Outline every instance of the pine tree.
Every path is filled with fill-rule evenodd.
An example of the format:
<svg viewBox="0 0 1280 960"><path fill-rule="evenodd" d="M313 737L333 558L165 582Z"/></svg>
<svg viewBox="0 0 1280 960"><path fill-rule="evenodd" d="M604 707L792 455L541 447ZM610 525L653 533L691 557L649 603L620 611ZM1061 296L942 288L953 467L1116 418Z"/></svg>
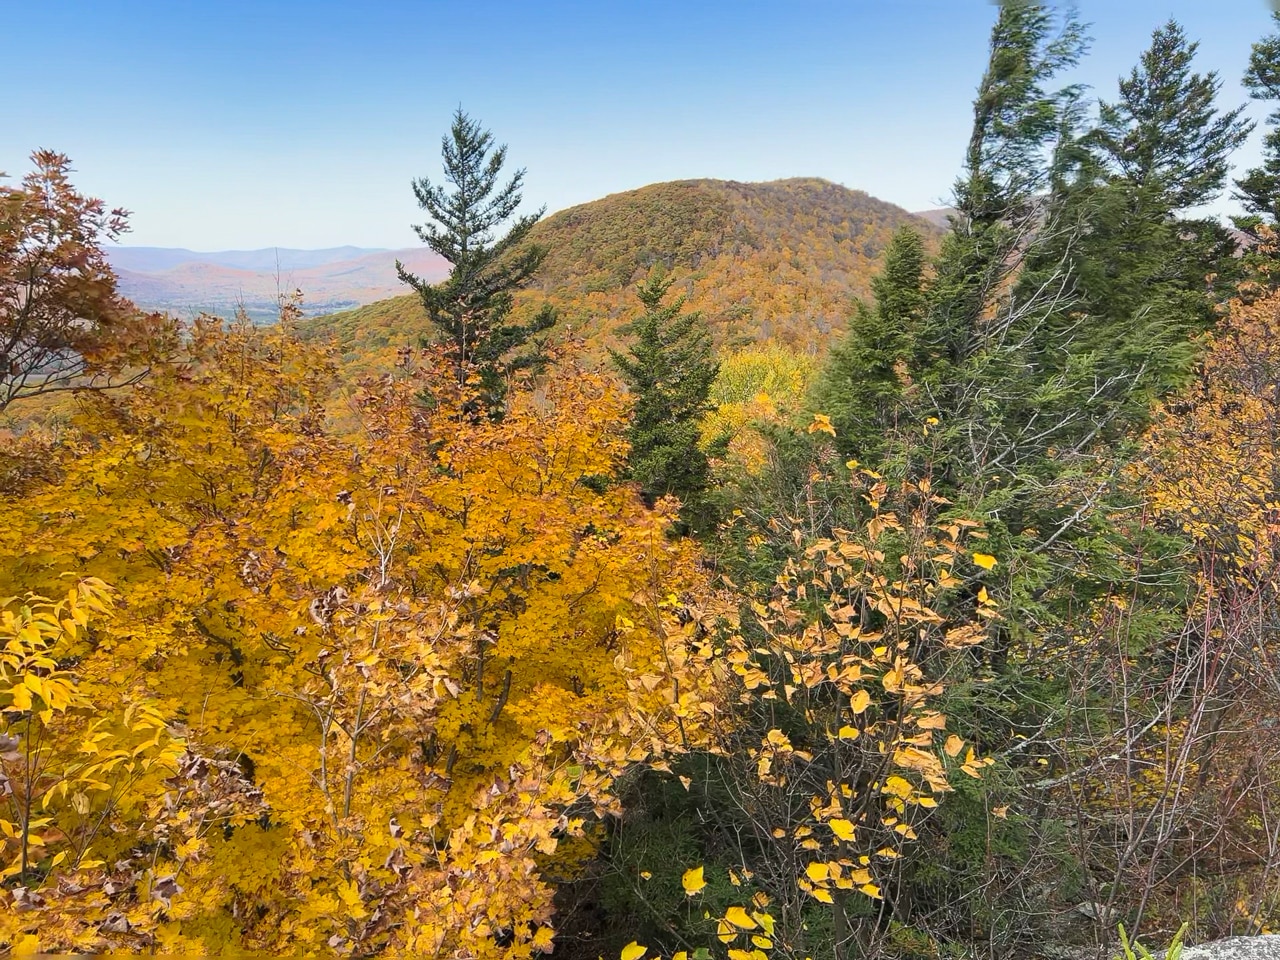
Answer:
<svg viewBox="0 0 1280 960"><path fill-rule="evenodd" d="M859 302L845 334L832 351L813 390L812 406L829 416L836 431L836 443L843 454L871 462L879 458L885 434L892 422L902 389L902 365L911 366L912 337L918 329L925 301L924 272L926 253L922 236L906 225L895 234L886 251L883 271L872 280L873 308Z"/></svg>
<svg viewBox="0 0 1280 960"><path fill-rule="evenodd" d="M673 281L655 272L636 292L645 312L625 329L633 341L626 353L610 350L613 360L635 400L628 436L631 444L630 473L650 502L670 493L685 503L685 521L696 526L705 509L701 498L706 489L709 466L707 457L699 445L701 419L708 408L708 395L718 372L706 326L699 312L681 313L686 298L682 295L667 305L663 303Z"/></svg>
<svg viewBox="0 0 1280 960"><path fill-rule="evenodd" d="M1280 106L1276 106L1266 118L1268 129L1263 142L1263 165L1248 170L1242 178L1236 181L1237 196L1249 214L1273 226L1280 222ZM1280 12L1275 12L1272 19L1278 30L1253 45L1249 65L1244 76L1244 83L1253 99L1280 104ZM1250 225L1246 221L1242 227Z"/></svg>
<svg viewBox="0 0 1280 960"><path fill-rule="evenodd" d="M450 134L442 138L444 177L453 190L424 178L414 180L412 186L419 205L433 221L414 228L421 240L453 266L448 279L436 284L428 283L396 263L399 278L418 292L430 320L448 339L450 358L460 385L474 372L481 378L483 398L493 412L500 411L507 378L515 371L538 364L537 354L512 355L535 334L550 327L556 319L548 306L523 325L509 321L515 292L528 284L546 256L546 249L527 240L544 210L516 217L525 170L517 170L503 186L499 179L508 152L505 145L494 147L492 135L460 109L454 115ZM495 235L510 221L504 235Z"/></svg>

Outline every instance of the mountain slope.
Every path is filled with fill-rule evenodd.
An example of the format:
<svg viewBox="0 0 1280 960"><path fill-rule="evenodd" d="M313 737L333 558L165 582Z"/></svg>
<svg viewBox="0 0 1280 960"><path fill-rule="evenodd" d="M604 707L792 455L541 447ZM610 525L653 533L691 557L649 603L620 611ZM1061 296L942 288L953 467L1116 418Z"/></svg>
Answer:
<svg viewBox="0 0 1280 960"><path fill-rule="evenodd" d="M535 287L522 293L517 302L517 317L548 300L558 308L562 320L557 335L583 337L594 354L619 343L619 328L636 314L635 285L658 263L677 278L676 289L688 295L689 308L702 310L721 346L774 339L818 352L843 327L855 297L865 297L891 234L906 222L933 238L938 228L893 205L824 180L807 178L760 183L697 180L656 184L560 211L541 222L532 236L550 250ZM398 346L416 343L429 330L416 298L409 296L307 322L310 334L335 336L348 362L365 369L384 364Z"/></svg>

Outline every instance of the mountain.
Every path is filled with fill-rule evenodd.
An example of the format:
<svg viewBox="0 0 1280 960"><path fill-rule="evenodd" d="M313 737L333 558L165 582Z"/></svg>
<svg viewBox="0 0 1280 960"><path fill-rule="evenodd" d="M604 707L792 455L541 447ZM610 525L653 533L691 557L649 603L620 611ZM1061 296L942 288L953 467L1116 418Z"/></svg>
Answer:
<svg viewBox="0 0 1280 960"><path fill-rule="evenodd" d="M180 249L118 246L106 251L119 277L121 291L141 307L186 315L204 311L229 316L241 305L254 320L269 321L276 317L278 294L302 289L306 313L313 316L372 302L397 294L404 289L393 267L398 258L413 272L436 280L447 275L448 265L424 247L395 250L344 247L316 250L273 248L251 251L196 252Z"/></svg>
<svg viewBox="0 0 1280 960"><path fill-rule="evenodd" d="M943 207L934 209L916 212L914 215L927 221L941 229L945 230L949 228L950 224L950 218L956 214L956 210L951 207Z"/></svg>
<svg viewBox="0 0 1280 960"><path fill-rule="evenodd" d="M856 298L866 298L888 240L901 224L911 224L931 239L941 235L935 224L867 194L816 178L799 178L762 183L692 180L655 184L563 210L538 223L532 238L550 250L534 287L520 294L515 310L517 317L549 300L561 314L557 335L582 337L595 355L619 343L619 328L638 313L634 286L658 263L676 278L676 290L687 295L689 308L702 310L721 346L776 339L817 353L844 326ZM411 295L308 321L305 330L316 336L334 336L348 363L370 371L387 363L399 346L415 344L430 330L417 298Z"/></svg>
<svg viewBox="0 0 1280 960"><path fill-rule="evenodd" d="M209 252L198 252L185 249L120 245L108 248L107 252L109 260L116 269L142 273L158 273L189 263L203 263L240 270L259 272L304 269L354 260L368 255L386 253L385 248L365 248L350 246L313 250L271 247L254 250L240 250Z"/></svg>

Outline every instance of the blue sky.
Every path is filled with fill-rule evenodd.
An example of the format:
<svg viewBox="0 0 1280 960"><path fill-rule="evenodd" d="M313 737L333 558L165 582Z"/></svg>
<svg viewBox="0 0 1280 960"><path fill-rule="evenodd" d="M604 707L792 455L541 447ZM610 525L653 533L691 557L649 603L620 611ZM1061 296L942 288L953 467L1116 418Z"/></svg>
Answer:
<svg viewBox="0 0 1280 960"><path fill-rule="evenodd" d="M459 104L509 144L511 163L528 168L526 201L553 210L656 181L695 177L760 180L806 175L825 177L915 210L944 204L957 170L995 8L985 0L652 0L349 0L9 0L0 4L7 41L0 62L0 170L20 176L37 146L70 154L82 189L135 211L128 243L201 249L413 245L410 224L421 219L408 185L411 177L439 173L439 139ZM1199 68L1222 73L1225 104L1245 101L1239 81L1251 44L1271 28L1265 0L1079 0L1080 14L1093 25L1094 51L1076 76L1105 97L1134 62L1155 26L1174 15L1201 45ZM1257 134L1235 163L1246 167L1258 158Z"/></svg>

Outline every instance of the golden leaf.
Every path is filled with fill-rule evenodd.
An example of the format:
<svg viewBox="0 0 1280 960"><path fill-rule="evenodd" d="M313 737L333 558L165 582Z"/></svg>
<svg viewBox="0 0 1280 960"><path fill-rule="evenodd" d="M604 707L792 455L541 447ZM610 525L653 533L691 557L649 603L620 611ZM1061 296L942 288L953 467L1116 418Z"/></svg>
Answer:
<svg viewBox="0 0 1280 960"><path fill-rule="evenodd" d="M837 435L828 415L815 413L812 421L808 428L808 433L813 434L819 432L823 432L833 437Z"/></svg>
<svg viewBox="0 0 1280 960"><path fill-rule="evenodd" d="M838 839L848 842L853 841L855 836L855 828L853 823L847 819L839 818L828 821L827 825Z"/></svg>
<svg viewBox="0 0 1280 960"><path fill-rule="evenodd" d="M682 885L687 896L691 896L696 894L702 890L706 885L704 877L704 866L700 866L687 870L682 877Z"/></svg>

